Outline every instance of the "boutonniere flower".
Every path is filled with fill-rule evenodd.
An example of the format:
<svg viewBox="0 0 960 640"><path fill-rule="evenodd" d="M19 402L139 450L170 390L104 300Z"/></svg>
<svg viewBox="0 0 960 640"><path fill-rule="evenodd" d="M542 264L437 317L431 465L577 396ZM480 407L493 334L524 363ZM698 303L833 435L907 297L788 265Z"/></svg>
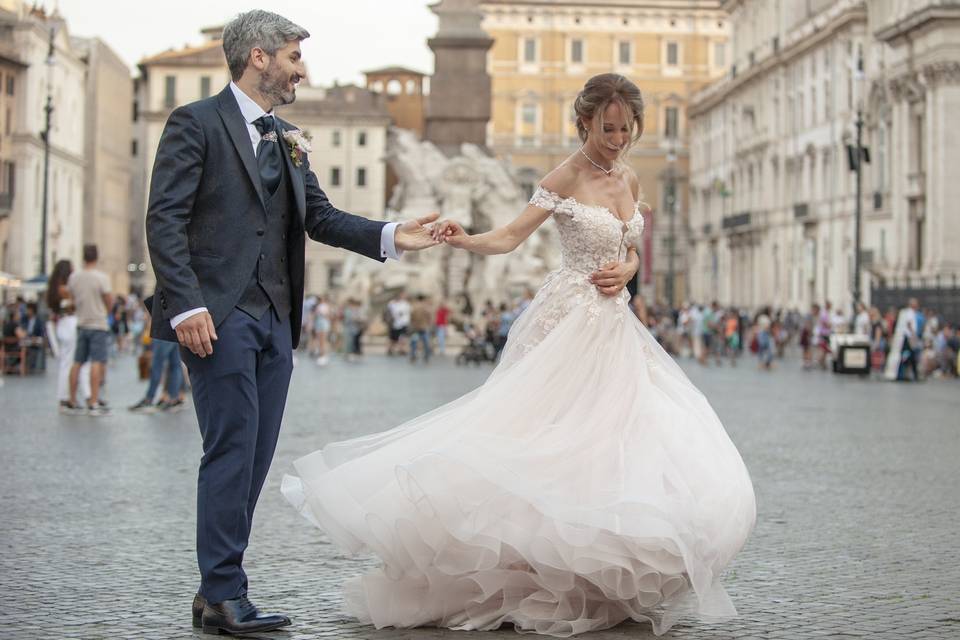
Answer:
<svg viewBox="0 0 960 640"><path fill-rule="evenodd" d="M309 134L297 129L283 131L282 135L290 150L290 154L292 161L297 168L302 165L304 156L312 151Z"/></svg>

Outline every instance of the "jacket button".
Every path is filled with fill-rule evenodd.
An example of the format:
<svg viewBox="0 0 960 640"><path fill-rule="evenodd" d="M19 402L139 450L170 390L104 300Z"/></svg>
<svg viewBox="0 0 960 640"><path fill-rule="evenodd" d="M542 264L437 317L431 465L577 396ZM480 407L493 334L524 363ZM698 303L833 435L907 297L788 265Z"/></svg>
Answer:
<svg viewBox="0 0 960 640"><path fill-rule="evenodd" d="M256 233L257 233L258 236L263 236L265 232L264 231L263 229L257 229Z"/></svg>

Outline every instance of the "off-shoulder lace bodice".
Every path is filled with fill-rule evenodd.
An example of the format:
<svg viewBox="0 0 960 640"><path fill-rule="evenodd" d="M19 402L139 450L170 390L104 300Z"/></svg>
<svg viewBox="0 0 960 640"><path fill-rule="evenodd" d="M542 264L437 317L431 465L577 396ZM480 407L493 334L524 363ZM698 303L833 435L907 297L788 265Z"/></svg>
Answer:
<svg viewBox="0 0 960 640"><path fill-rule="evenodd" d="M625 222L605 206L582 204L572 197L564 198L540 186L530 200L530 204L551 211L558 227L561 245L561 268L548 275L530 308L518 320L510 332L510 339L500 361L507 368L535 348L556 326L577 309L584 309L591 324L605 314L617 322L622 322L630 312L627 305L629 295L626 289L611 297L605 296L590 280L590 275L610 262L623 261L630 246L638 247L644 224L639 201L635 206L631 219Z"/></svg>
<svg viewBox="0 0 960 640"><path fill-rule="evenodd" d="M640 210L640 203L636 202L631 220L624 222L606 206L583 204L571 197L564 198L542 187L538 187L529 203L552 212L560 233L562 269L589 274L604 265L614 261L624 261L629 246L639 247L639 240L644 227L644 220Z"/></svg>

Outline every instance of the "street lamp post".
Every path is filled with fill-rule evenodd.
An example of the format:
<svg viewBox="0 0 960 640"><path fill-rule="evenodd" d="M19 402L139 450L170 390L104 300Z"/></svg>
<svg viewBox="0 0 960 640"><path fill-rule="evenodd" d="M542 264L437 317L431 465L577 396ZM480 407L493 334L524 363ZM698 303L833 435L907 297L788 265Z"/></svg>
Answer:
<svg viewBox="0 0 960 640"><path fill-rule="evenodd" d="M856 320L857 308L861 299L861 244L862 204L862 163L863 159L862 142L863 115L861 107L857 109L855 150L856 164L855 195L856 193L855 212L855 249L853 293L853 319Z"/></svg>
<svg viewBox="0 0 960 640"><path fill-rule="evenodd" d="M46 266L47 244L48 197L50 149L51 115L53 110L52 101L52 83L49 77L50 71L48 75L47 94L45 108L45 126L42 136L44 144L44 168L42 201L41 224L40 269L40 275L44 275L48 272ZM54 43L55 31L52 27L50 31L47 64L52 67L54 58L55 47Z"/></svg>
<svg viewBox="0 0 960 640"><path fill-rule="evenodd" d="M669 223L667 243L668 249L668 265L666 283L666 302L672 310L675 306L674 300L675 282L675 230L676 176L674 164L676 157L672 149L667 155L668 164L666 172L666 186L665 203L667 207L668 223Z"/></svg>
<svg viewBox="0 0 960 640"><path fill-rule="evenodd" d="M855 125L855 146L851 155L853 168L855 172L855 207L854 211L855 221L853 289L853 307L851 317L851 327L855 327L861 296L862 226L862 186L863 162L869 158L863 145L862 134L864 122L862 86L857 106ZM862 50L858 54L856 73L858 84L862 85L864 74L864 64Z"/></svg>

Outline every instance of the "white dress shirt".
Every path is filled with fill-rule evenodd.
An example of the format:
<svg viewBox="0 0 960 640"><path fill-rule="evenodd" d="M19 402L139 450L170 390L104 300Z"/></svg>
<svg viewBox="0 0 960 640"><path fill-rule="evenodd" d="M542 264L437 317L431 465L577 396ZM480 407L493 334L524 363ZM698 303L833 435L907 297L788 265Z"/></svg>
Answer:
<svg viewBox="0 0 960 640"><path fill-rule="evenodd" d="M229 86L238 104L241 113L244 119L253 149L255 155L261 138L260 134L253 122L264 115L273 115L272 111L267 113L251 98L240 89L235 83L231 82ZM399 223L387 223L382 229L381 236L381 256L385 258L399 259L402 254L395 246L395 233ZM172 329L188 318L199 313L207 311L207 307L199 307L175 315L170 321Z"/></svg>

